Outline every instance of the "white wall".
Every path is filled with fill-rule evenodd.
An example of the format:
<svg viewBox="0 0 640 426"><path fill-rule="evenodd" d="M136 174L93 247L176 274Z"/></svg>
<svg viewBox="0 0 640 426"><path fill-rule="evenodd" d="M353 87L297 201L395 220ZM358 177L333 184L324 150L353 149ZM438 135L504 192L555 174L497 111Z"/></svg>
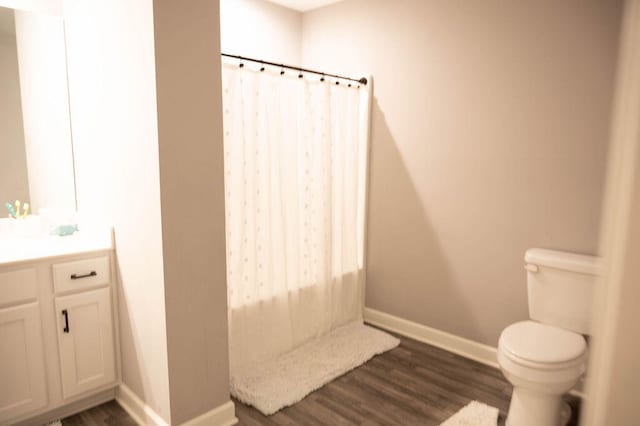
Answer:
<svg viewBox="0 0 640 426"><path fill-rule="evenodd" d="M220 0L220 15L221 51L225 53L266 60L273 62L295 65L300 63L301 57L302 13L271 3L265 0Z"/></svg>
<svg viewBox="0 0 640 426"><path fill-rule="evenodd" d="M67 83L64 30L62 18L32 12L16 11L15 16L17 45L24 130L24 136L26 151L31 211L36 214L41 207L53 207L74 211L76 206Z"/></svg>
<svg viewBox="0 0 640 426"><path fill-rule="evenodd" d="M118 269L120 277L119 298L122 374L123 383L127 386L168 423L171 419L165 312L164 271L162 249L155 66L153 20L153 6L151 0L140 1L116 0L70 0L65 3L70 99L76 161L78 208L81 214L114 226L115 231Z"/></svg>
<svg viewBox="0 0 640 426"><path fill-rule="evenodd" d="M0 91L2 98L0 106L0 206L4 209L3 204L8 201L12 202L17 199L27 201L29 200L29 190L21 106L17 51L16 46L15 31L9 31L5 33L0 31ZM0 217L6 217L6 211L2 210ZM9 21L13 24L13 15ZM10 30L14 30L12 24Z"/></svg>
<svg viewBox="0 0 640 426"><path fill-rule="evenodd" d="M29 11L47 15L60 17L63 13L63 2L66 0L0 0L0 6L18 10Z"/></svg>
<svg viewBox="0 0 640 426"><path fill-rule="evenodd" d="M222 174L222 130L218 3L205 0L178 3L172 0L137 1L119 0L68 0L65 4L72 123L76 157L78 204L81 215L114 225L119 276L119 307L123 383L169 424L180 424L229 402L223 179Z"/></svg>
<svg viewBox="0 0 640 426"><path fill-rule="evenodd" d="M544 0L524 2L502 0L468 1L410 0L347 0L303 15L303 65L353 75L374 74L366 303L369 307L494 346L502 329L510 323L528 318L523 255L528 247L541 247L585 253L597 252L609 123L622 1L593 2Z"/></svg>

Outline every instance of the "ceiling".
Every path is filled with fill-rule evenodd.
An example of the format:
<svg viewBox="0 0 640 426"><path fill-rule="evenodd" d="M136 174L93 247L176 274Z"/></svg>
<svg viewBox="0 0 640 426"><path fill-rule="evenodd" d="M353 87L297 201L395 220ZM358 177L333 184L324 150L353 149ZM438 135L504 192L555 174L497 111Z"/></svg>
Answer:
<svg viewBox="0 0 640 426"><path fill-rule="evenodd" d="M302 12L305 12L321 7L334 3L336 3L343 0L267 0L269 1L283 6L292 9Z"/></svg>

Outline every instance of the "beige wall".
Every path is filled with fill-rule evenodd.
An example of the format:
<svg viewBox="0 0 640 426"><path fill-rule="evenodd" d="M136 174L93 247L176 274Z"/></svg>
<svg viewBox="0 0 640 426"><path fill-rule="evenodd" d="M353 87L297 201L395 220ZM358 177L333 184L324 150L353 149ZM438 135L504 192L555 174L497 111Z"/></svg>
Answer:
<svg viewBox="0 0 640 426"><path fill-rule="evenodd" d="M220 0L220 27L222 52L274 62L280 62L293 65L299 64L301 59L301 49L302 13L271 3L265 0Z"/></svg>
<svg viewBox="0 0 640 426"><path fill-rule="evenodd" d="M190 0L188 5L172 0L154 0L154 22L156 65L164 278L172 424L179 424L229 401L228 377L226 269L221 83L219 16L218 3L210 0Z"/></svg>
<svg viewBox="0 0 640 426"><path fill-rule="evenodd" d="M543 247L585 253L596 253L602 196L608 129L621 9L621 1L591 2L545 0L533 2L494 0L479 2L404 0L349 0L303 15L303 65L359 76L368 72L374 75L366 306L494 346L502 329L509 323L528 318L523 256L528 247Z"/></svg>
<svg viewBox="0 0 640 426"><path fill-rule="evenodd" d="M2 98L0 105L0 203L1 209L0 217L6 217L7 212L4 208L4 203L8 201L21 200L29 200L29 191L21 106L17 51L16 47L15 32L11 35L0 31L0 91ZM13 16L10 21L13 23Z"/></svg>
<svg viewBox="0 0 640 426"><path fill-rule="evenodd" d="M104 0L68 0L65 5L71 111L76 161L78 205L80 214L113 225L115 230L119 284L119 310L123 383L166 421L171 420L168 361L161 217L154 45L153 10L152 1Z"/></svg>
<svg viewBox="0 0 640 426"><path fill-rule="evenodd" d="M591 348L587 390L589 396L583 405L582 424L590 426L610 425L628 425L637 423L638 390L640 386L640 370L638 363L640 356L640 271L640 167L640 0L631 0L626 2L623 33L616 91L615 113L613 123L611 153L607 175L607 192L601 245L605 258L604 278L596 293L594 332Z"/></svg>

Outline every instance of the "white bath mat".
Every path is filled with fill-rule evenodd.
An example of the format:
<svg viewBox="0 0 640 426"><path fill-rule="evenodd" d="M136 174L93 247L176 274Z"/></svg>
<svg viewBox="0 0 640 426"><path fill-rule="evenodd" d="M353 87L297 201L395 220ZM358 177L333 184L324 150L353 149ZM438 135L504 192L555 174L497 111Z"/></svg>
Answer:
<svg viewBox="0 0 640 426"><path fill-rule="evenodd" d="M266 415L272 414L301 400L310 393L336 378L361 365L376 355L387 351L399 345L400 341L387 333L359 323L353 323L334 330L319 338L311 341L271 361L245 367L232 372L230 382L231 394L241 401L253 406Z"/></svg>
<svg viewBox="0 0 640 426"><path fill-rule="evenodd" d="M499 410L496 408L477 401L472 401L439 426L496 426L498 420Z"/></svg>

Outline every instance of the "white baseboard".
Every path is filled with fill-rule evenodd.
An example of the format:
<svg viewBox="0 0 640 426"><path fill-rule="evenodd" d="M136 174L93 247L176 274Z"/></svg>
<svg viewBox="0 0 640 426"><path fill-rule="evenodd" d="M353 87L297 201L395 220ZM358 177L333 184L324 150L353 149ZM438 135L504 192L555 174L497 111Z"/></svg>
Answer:
<svg viewBox="0 0 640 426"><path fill-rule="evenodd" d="M229 401L197 417L182 424L182 426L230 426L235 424L239 421L235 416L235 404L231 401Z"/></svg>
<svg viewBox="0 0 640 426"><path fill-rule="evenodd" d="M149 406L143 401L129 388L122 383L116 392L116 400L121 407L140 425L170 426L170 425ZM201 415L182 424L181 426L230 426L237 423L238 420L235 416L235 404L231 401L229 401Z"/></svg>
<svg viewBox="0 0 640 426"><path fill-rule="evenodd" d="M129 388L122 383L116 391L116 400L121 407L140 425L145 425L168 426L168 423L161 417L149 406L143 401Z"/></svg>
<svg viewBox="0 0 640 426"><path fill-rule="evenodd" d="M437 347L495 368L499 368L497 361L497 351L495 347L490 346L467 339L411 321L369 308L364 308L364 321L376 326Z"/></svg>
<svg viewBox="0 0 640 426"><path fill-rule="evenodd" d="M371 324L379 327L399 334L440 348L486 365L499 369L497 361L497 348L470 340L395 316L369 308L364 308L364 321ZM569 393L577 397L584 398L584 376Z"/></svg>

